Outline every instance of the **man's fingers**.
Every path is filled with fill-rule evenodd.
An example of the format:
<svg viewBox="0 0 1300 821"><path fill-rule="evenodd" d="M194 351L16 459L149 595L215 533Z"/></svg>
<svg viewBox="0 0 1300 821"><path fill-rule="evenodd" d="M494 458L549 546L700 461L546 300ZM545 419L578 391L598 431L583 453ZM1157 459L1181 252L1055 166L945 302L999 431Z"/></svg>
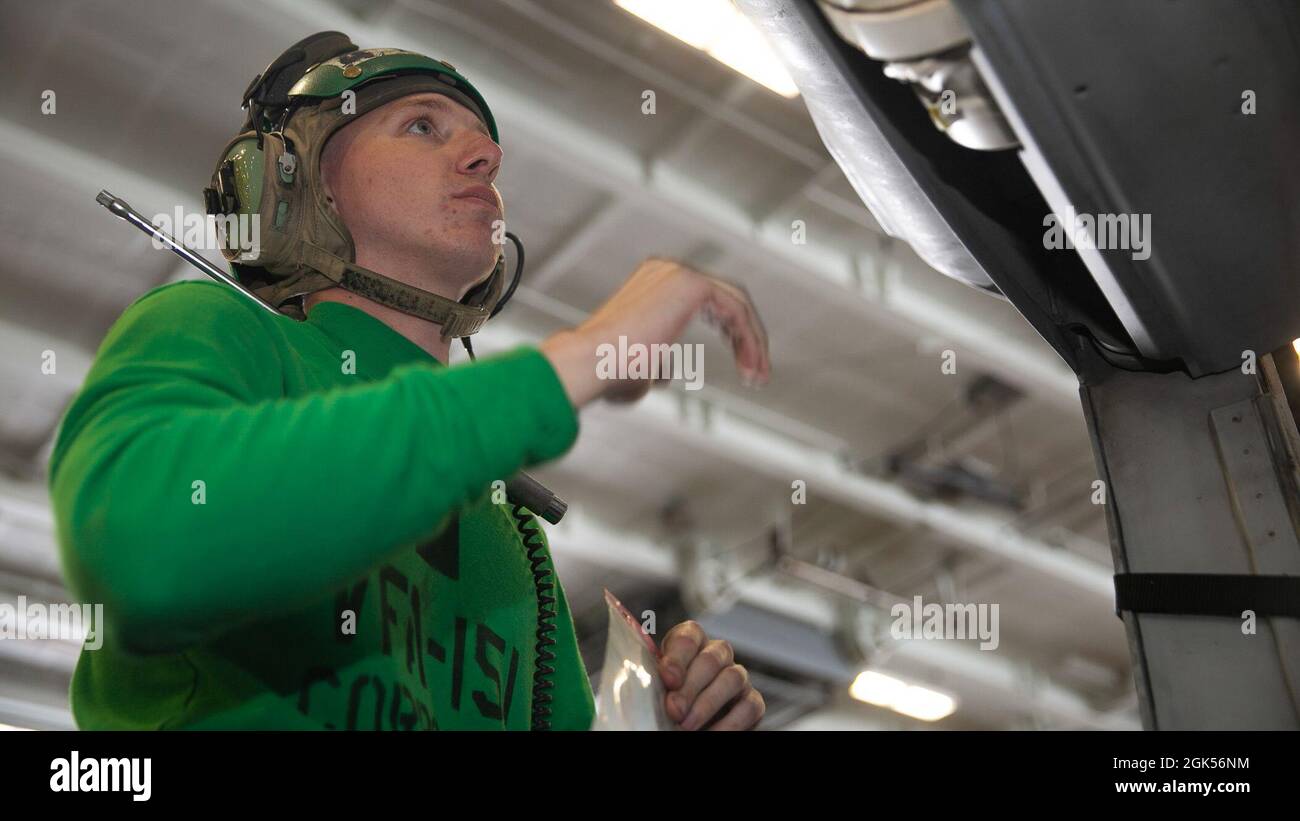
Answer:
<svg viewBox="0 0 1300 821"><path fill-rule="evenodd" d="M741 731L750 729L758 724L765 712L765 702L762 696L757 690L749 688L724 716L707 728L710 731Z"/></svg>
<svg viewBox="0 0 1300 821"><path fill-rule="evenodd" d="M754 331L764 351L767 350L767 336L766 329L747 289L743 284L721 279L713 278L720 288L730 293L732 297L744 307L748 318L748 324Z"/></svg>
<svg viewBox="0 0 1300 821"><path fill-rule="evenodd" d="M579 329L595 350L601 345L613 345L625 336L630 342L652 346L659 343L673 343L680 338L693 317L700 316L719 328L729 341L738 370L745 383L764 384L770 379L770 360L766 330L744 286L696 270L678 261L662 258L651 258L644 261L617 293L604 303ZM599 384L595 395L616 402L631 402L642 398L652 385L652 380L638 378L639 385ZM562 373L565 384L597 380L585 376L568 378ZM670 381L675 370L661 368L659 382ZM587 389L574 391L581 399L592 391Z"/></svg>
<svg viewBox="0 0 1300 821"><path fill-rule="evenodd" d="M687 716L681 723L682 729L693 730L701 728L716 716L720 710L742 693L749 687L748 673L742 665L731 664L720 671L704 689L694 701Z"/></svg>
<svg viewBox="0 0 1300 821"><path fill-rule="evenodd" d="M713 640L707 642L690 662L687 668L684 681L680 687L668 695L667 702L672 718L679 721L686 717L702 692L712 683L723 670L732 665L734 658L733 649L727 641Z"/></svg>
<svg viewBox="0 0 1300 821"><path fill-rule="evenodd" d="M677 689L684 683L687 669L690 663L698 653L705 640L705 633L698 623L692 620L688 620L673 627L665 636L661 644L662 659L660 665L665 681L665 686L669 689Z"/></svg>
<svg viewBox="0 0 1300 821"><path fill-rule="evenodd" d="M770 363L766 331L746 292L740 287L724 281L712 279L713 288L706 306L706 315L711 317L720 326L730 339L737 365L743 376L760 384L766 382L770 374Z"/></svg>

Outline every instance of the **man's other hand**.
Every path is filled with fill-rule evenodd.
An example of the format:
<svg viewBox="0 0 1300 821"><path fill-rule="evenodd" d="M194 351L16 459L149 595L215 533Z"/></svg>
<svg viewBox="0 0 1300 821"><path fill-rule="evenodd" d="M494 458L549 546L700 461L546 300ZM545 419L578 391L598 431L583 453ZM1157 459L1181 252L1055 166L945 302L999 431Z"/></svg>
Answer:
<svg viewBox="0 0 1300 821"><path fill-rule="evenodd" d="M688 620L673 627L665 636L661 645L662 656L658 669L666 689L666 712L684 730L746 730L755 727L765 712L765 700L751 684L746 669L735 662L731 645L727 641L709 639L699 624Z"/></svg>

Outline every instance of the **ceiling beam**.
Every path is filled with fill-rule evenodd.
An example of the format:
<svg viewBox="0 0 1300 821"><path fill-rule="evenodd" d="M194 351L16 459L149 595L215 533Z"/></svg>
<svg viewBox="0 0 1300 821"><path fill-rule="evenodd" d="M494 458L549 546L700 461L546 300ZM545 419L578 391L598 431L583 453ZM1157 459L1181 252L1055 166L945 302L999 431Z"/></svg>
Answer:
<svg viewBox="0 0 1300 821"><path fill-rule="evenodd" d="M627 217L630 212L630 200L627 196L610 193L602 196L599 204L591 211L585 213L577 225L572 226L545 258L542 264L527 276L533 291L544 291L570 273L580 263L590 258L596 245L609 237L614 226Z"/></svg>

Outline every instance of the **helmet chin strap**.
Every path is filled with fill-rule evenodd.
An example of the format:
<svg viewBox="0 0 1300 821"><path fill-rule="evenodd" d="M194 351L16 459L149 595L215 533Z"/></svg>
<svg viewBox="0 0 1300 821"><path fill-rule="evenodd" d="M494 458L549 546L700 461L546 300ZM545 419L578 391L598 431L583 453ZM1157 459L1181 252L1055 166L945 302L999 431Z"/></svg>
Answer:
<svg viewBox="0 0 1300 821"><path fill-rule="evenodd" d="M500 264L489 280L487 292L475 305L465 304L412 286L342 259L305 240L302 244L300 259L304 265L320 273L343 289L407 314L419 317L441 326L441 338L445 341L458 337L467 337L479 331L492 314L491 307L496 303L502 288Z"/></svg>
<svg viewBox="0 0 1300 821"><path fill-rule="evenodd" d="M514 294L522 277L525 261L525 252L521 241L517 235L511 232L507 231L505 235L514 245L516 249L516 260L515 269L509 285L496 301L488 318L494 317L502 310ZM465 336L460 339L471 361L477 360L469 336Z"/></svg>

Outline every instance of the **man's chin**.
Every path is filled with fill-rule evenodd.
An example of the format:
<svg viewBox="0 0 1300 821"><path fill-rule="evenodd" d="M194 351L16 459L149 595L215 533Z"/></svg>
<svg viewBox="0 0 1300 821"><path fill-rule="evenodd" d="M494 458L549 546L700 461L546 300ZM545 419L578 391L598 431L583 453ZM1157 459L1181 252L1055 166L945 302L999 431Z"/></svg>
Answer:
<svg viewBox="0 0 1300 821"><path fill-rule="evenodd" d="M478 270L483 272L479 275L464 288L464 293L468 293L475 288L489 281L496 268L498 257L495 253L491 257L483 258L479 258L472 267L466 266L468 270Z"/></svg>

